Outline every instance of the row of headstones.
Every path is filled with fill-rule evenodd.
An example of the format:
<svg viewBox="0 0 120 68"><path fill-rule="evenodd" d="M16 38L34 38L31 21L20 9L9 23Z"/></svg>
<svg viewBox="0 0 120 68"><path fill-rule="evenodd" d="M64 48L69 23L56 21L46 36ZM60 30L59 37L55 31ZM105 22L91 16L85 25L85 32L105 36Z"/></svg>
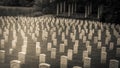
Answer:
<svg viewBox="0 0 120 68"><path fill-rule="evenodd" d="M65 39L63 44L62 43L60 44L60 49L59 50L60 52L64 52L65 51L65 47L68 46L68 40ZM79 40L75 40L75 43L73 47L73 51L74 51L74 53L78 53ZM100 49L104 51L106 51L106 47L102 47L102 42L98 42L96 41L96 38L94 42L99 43L97 44L97 49ZM27 37L23 39L26 39L26 40L24 40L24 42L23 41L22 52L25 52L26 53L26 49L27 49ZM41 49L41 47L40 47L40 42L36 42L36 54L39 55ZM12 41L12 48L11 49L9 49L9 53L11 54L14 48L16 48L16 40L14 40ZM88 49L89 53L91 53L91 48L92 48L92 46L90 46L90 41L87 41L85 42L86 43L86 47ZM109 45L109 50L113 50L115 46L113 42L110 42L110 45ZM52 49L52 43L48 43L47 48L49 52ZM120 48L118 48L116 49L116 55L118 57L120 56ZM4 42L5 40L1 40L1 45L0 46L1 48L4 48L5 47L4 44L5 42ZM57 39L55 39L53 40L53 44L55 46L57 45ZM102 48L102 49L101 48Z"/></svg>
<svg viewBox="0 0 120 68"><path fill-rule="evenodd" d="M60 64L60 68L67 68L68 61L66 60L69 59L65 56L61 56ZM12 60L10 63L10 68L21 68L21 63L22 65L21 61L17 60ZM118 67L119 65L119 61L117 60L111 59L109 64L109 68L120 68ZM85 68L90 68L91 60L91 58L85 57L84 62L84 66L83 67ZM50 68L50 64L44 63L45 62L39 64L39 68ZM76 66L72 67L75 68L82 68L82 67ZM43 56L45 56L44 54Z"/></svg>
<svg viewBox="0 0 120 68"><path fill-rule="evenodd" d="M95 43L97 40L101 40L101 32L98 32L99 36L98 34L98 38L96 35L94 38L95 41L96 39ZM85 33L80 33L79 35L79 39L82 39L82 37L84 41L86 38L86 36L82 35ZM110 34L109 36L105 38L106 45L107 43L108 45L109 40L110 42L111 36ZM8 33L4 33L5 41L6 43L8 40ZM75 40L75 36L74 33L70 33L70 37ZM13 38L16 40L17 40L16 33L15 31L13 34ZM56 36L56 32L54 32L52 36L52 39L53 41ZM62 42L65 38L65 34L66 33L62 32ZM91 38L92 40L93 35L90 33L88 36L89 41ZM48 36L48 32L43 32L43 37L45 35L46 38ZM120 38L117 38L117 45L120 45L120 41L119 43L120 39ZM1 44L4 44L4 40L0 40L2 41ZM24 36L23 34L25 33L23 32L21 32L21 36L22 34L24 38ZM68 33L67 32L67 34L68 34Z"/></svg>
<svg viewBox="0 0 120 68"><path fill-rule="evenodd" d="M114 32L116 32L115 30ZM33 31L33 28L32 29ZM80 29L80 28L79 27L79 29ZM37 31L36 30L36 32L37 32Z"/></svg>
<svg viewBox="0 0 120 68"><path fill-rule="evenodd" d="M101 63L106 63L107 54L106 49L105 47L102 47L101 56ZM45 62L45 55L43 54L40 54L40 53L40 47L38 46L36 46L37 50L36 48L36 54L38 57L39 53L40 55L40 62ZM51 48L50 43L49 44L49 45L47 49L49 50L47 51L51 51L51 58L55 59L56 57L56 48ZM26 53L24 52L19 52L18 55L18 59L22 62L20 63L25 63L25 57ZM88 51L83 51L83 60L86 59L84 57L88 57L88 53L89 55L91 51L91 46L89 46L87 50ZM67 56L68 54L68 59L71 60L72 60L73 52L73 50L72 49L68 49L68 53ZM4 62L5 55L5 51L1 50L1 58ZM60 48L60 52L64 52L64 46L63 46L61 47ZM77 52L77 48L74 52L75 54ZM119 50L118 48L118 54L119 52L120 48ZM41 58L42 55L44 57ZM119 53L118 55L120 55ZM38 42L38 44L39 44L39 43ZM64 45L64 44L63 43L63 45Z"/></svg>

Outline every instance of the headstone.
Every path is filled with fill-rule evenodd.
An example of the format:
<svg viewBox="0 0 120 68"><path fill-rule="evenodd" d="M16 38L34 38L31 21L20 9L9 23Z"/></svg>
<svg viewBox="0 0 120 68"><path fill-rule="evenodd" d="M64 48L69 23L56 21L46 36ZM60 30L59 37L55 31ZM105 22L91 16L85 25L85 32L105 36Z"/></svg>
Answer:
<svg viewBox="0 0 120 68"><path fill-rule="evenodd" d="M0 36L2 33L2 29L0 27Z"/></svg>
<svg viewBox="0 0 120 68"><path fill-rule="evenodd" d="M94 39L94 44L98 43L98 37L95 36Z"/></svg>
<svg viewBox="0 0 120 68"><path fill-rule="evenodd" d="M101 52L101 63L104 64L106 63L107 57L107 52Z"/></svg>
<svg viewBox="0 0 120 68"><path fill-rule="evenodd" d="M48 43L47 46L47 51L51 51L52 47L52 43Z"/></svg>
<svg viewBox="0 0 120 68"><path fill-rule="evenodd" d="M64 41L64 45L67 46L68 46L68 40L66 38Z"/></svg>
<svg viewBox="0 0 120 68"><path fill-rule="evenodd" d="M12 48L16 48L16 40L12 40Z"/></svg>
<svg viewBox="0 0 120 68"><path fill-rule="evenodd" d="M67 28L66 30L66 36L70 35L69 34L69 30Z"/></svg>
<svg viewBox="0 0 120 68"><path fill-rule="evenodd" d="M68 49L68 53L67 54L68 60L72 60L73 56L73 50L72 49Z"/></svg>
<svg viewBox="0 0 120 68"><path fill-rule="evenodd" d="M86 41L86 47L89 46L90 46L90 41Z"/></svg>
<svg viewBox="0 0 120 68"><path fill-rule="evenodd" d="M75 42L75 35L73 35L72 38L72 42Z"/></svg>
<svg viewBox="0 0 120 68"><path fill-rule="evenodd" d="M5 42L8 42L8 36L5 36Z"/></svg>
<svg viewBox="0 0 120 68"><path fill-rule="evenodd" d="M88 57L88 51L83 51L83 59L82 59L84 62L85 57Z"/></svg>
<svg viewBox="0 0 120 68"><path fill-rule="evenodd" d="M60 61L60 68L67 68L68 61L67 58L68 60L67 56L61 56Z"/></svg>
<svg viewBox="0 0 120 68"><path fill-rule="evenodd" d="M120 48L117 48L116 51L116 57L120 57Z"/></svg>
<svg viewBox="0 0 120 68"><path fill-rule="evenodd" d="M60 44L60 49L59 50L60 52L64 52L65 50L65 45L64 44Z"/></svg>
<svg viewBox="0 0 120 68"><path fill-rule="evenodd" d="M73 68L83 68L78 66L77 66L73 66Z"/></svg>
<svg viewBox="0 0 120 68"><path fill-rule="evenodd" d="M86 38L87 40L86 36L83 36L83 43L86 43Z"/></svg>
<svg viewBox="0 0 120 68"><path fill-rule="evenodd" d="M38 45L36 45L36 56L39 56L41 52L41 47Z"/></svg>
<svg viewBox="0 0 120 68"><path fill-rule="evenodd" d="M92 38L92 34L88 34L88 39L91 40Z"/></svg>
<svg viewBox="0 0 120 68"><path fill-rule="evenodd" d="M4 63L5 61L5 51L4 50L0 50L0 63Z"/></svg>
<svg viewBox="0 0 120 68"><path fill-rule="evenodd" d="M109 37L106 37L105 40L105 45L108 45L109 41Z"/></svg>
<svg viewBox="0 0 120 68"><path fill-rule="evenodd" d="M25 60L26 54L25 52L19 52L18 55L18 60L21 61L21 64L25 64Z"/></svg>
<svg viewBox="0 0 120 68"><path fill-rule="evenodd" d="M91 58L87 57L85 57L84 62L84 68L91 68Z"/></svg>
<svg viewBox="0 0 120 68"><path fill-rule="evenodd" d="M76 54L78 53L78 45L74 45L73 48L73 53Z"/></svg>
<svg viewBox="0 0 120 68"><path fill-rule="evenodd" d="M98 40L101 40L101 34L102 33L98 34Z"/></svg>
<svg viewBox="0 0 120 68"><path fill-rule="evenodd" d="M114 48L114 43L112 42L110 42L109 50L113 50Z"/></svg>
<svg viewBox="0 0 120 68"><path fill-rule="evenodd" d="M106 52L106 47L102 47L101 52Z"/></svg>
<svg viewBox="0 0 120 68"><path fill-rule="evenodd" d="M111 61L110 59L109 68L119 68L119 61L117 60L112 59Z"/></svg>
<svg viewBox="0 0 120 68"><path fill-rule="evenodd" d="M27 46L28 41L27 43L27 41L23 41L23 45Z"/></svg>
<svg viewBox="0 0 120 68"><path fill-rule="evenodd" d="M44 54L40 54L39 59L39 63L45 63L46 59L46 55Z"/></svg>
<svg viewBox="0 0 120 68"><path fill-rule="evenodd" d="M13 53L13 49L11 47L9 50L9 54L11 55Z"/></svg>
<svg viewBox="0 0 120 68"><path fill-rule="evenodd" d="M57 39L54 39L53 41L53 45L56 46L57 46Z"/></svg>
<svg viewBox="0 0 120 68"><path fill-rule="evenodd" d="M65 39L65 34L66 33L62 32L62 39L60 40L64 41Z"/></svg>
<svg viewBox="0 0 120 68"><path fill-rule="evenodd" d="M87 46L87 50L89 55L91 55L92 47L93 46Z"/></svg>
<svg viewBox="0 0 120 68"><path fill-rule="evenodd" d="M24 45L22 47L22 52L26 52L25 53L27 52L27 47L28 46Z"/></svg>
<svg viewBox="0 0 120 68"><path fill-rule="evenodd" d="M36 46L40 46L40 42L36 42Z"/></svg>
<svg viewBox="0 0 120 68"><path fill-rule="evenodd" d="M120 38L117 38L117 45L120 45Z"/></svg>
<svg viewBox="0 0 120 68"><path fill-rule="evenodd" d="M5 40L3 39L1 39L1 48L4 48L5 46Z"/></svg>
<svg viewBox="0 0 120 68"><path fill-rule="evenodd" d="M102 45L102 42L98 42L97 49L101 49Z"/></svg>
<svg viewBox="0 0 120 68"><path fill-rule="evenodd" d="M39 66L39 68L50 68L50 64L44 63L40 63Z"/></svg>
<svg viewBox="0 0 120 68"><path fill-rule="evenodd" d="M52 59L56 59L56 48L52 48L51 51L51 57Z"/></svg>
<svg viewBox="0 0 120 68"><path fill-rule="evenodd" d="M10 61L10 68L21 68L21 61L17 60L14 60Z"/></svg>
<svg viewBox="0 0 120 68"><path fill-rule="evenodd" d="M79 39L82 39L83 37L83 35L81 34L79 34Z"/></svg>
<svg viewBox="0 0 120 68"><path fill-rule="evenodd" d="M75 45L78 46L79 46L79 40L75 40Z"/></svg>

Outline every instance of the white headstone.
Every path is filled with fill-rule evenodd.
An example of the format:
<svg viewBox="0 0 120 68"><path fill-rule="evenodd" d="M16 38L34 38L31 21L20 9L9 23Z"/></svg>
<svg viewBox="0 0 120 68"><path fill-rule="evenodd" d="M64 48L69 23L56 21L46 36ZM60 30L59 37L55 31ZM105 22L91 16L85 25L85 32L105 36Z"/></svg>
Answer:
<svg viewBox="0 0 120 68"><path fill-rule="evenodd" d="M114 48L114 43L112 42L110 42L109 50L113 50Z"/></svg>
<svg viewBox="0 0 120 68"><path fill-rule="evenodd" d="M86 41L86 47L89 46L90 46L90 41Z"/></svg>
<svg viewBox="0 0 120 68"><path fill-rule="evenodd" d="M78 46L79 46L79 40L75 40L75 45Z"/></svg>
<svg viewBox="0 0 120 68"><path fill-rule="evenodd" d="M68 49L68 53L67 54L68 60L72 60L73 56L73 50L72 49Z"/></svg>
<svg viewBox="0 0 120 68"><path fill-rule="evenodd" d="M61 40L64 41L65 39L65 35L62 31L62 35L61 38L62 36Z"/></svg>
<svg viewBox="0 0 120 68"><path fill-rule="evenodd" d="M21 61L17 60L14 60L10 61L10 68L21 68Z"/></svg>
<svg viewBox="0 0 120 68"><path fill-rule="evenodd" d="M4 50L0 50L0 63L4 63L5 61L5 51Z"/></svg>
<svg viewBox="0 0 120 68"><path fill-rule="evenodd" d="M16 40L12 40L12 48L16 48Z"/></svg>
<svg viewBox="0 0 120 68"><path fill-rule="evenodd" d="M73 66L73 68L83 68L78 66L77 66Z"/></svg>
<svg viewBox="0 0 120 68"><path fill-rule="evenodd" d="M73 53L76 54L78 53L78 45L74 45L73 48Z"/></svg>
<svg viewBox="0 0 120 68"><path fill-rule="evenodd" d="M8 36L5 36L5 42L8 42Z"/></svg>
<svg viewBox="0 0 120 68"><path fill-rule="evenodd" d="M102 47L101 52L106 52L106 47Z"/></svg>
<svg viewBox="0 0 120 68"><path fill-rule="evenodd" d="M25 60L26 54L25 52L19 52L18 55L18 60L21 61L21 64L25 64Z"/></svg>
<svg viewBox="0 0 120 68"><path fill-rule="evenodd" d="M86 43L87 38L85 37L87 36L83 36L83 43Z"/></svg>
<svg viewBox="0 0 120 68"><path fill-rule="evenodd" d="M9 50L9 54L11 55L13 51L13 49L11 47Z"/></svg>
<svg viewBox="0 0 120 68"><path fill-rule="evenodd" d="M119 61L117 60L112 59L111 61L110 59L109 68L119 68Z"/></svg>
<svg viewBox="0 0 120 68"><path fill-rule="evenodd" d="M41 47L38 45L36 45L36 56L39 56L41 52Z"/></svg>
<svg viewBox="0 0 120 68"><path fill-rule="evenodd" d="M102 45L102 42L98 42L97 49L101 49Z"/></svg>
<svg viewBox="0 0 120 68"><path fill-rule="evenodd" d="M75 42L76 37L75 39L75 37L77 36L73 35L72 38L72 42Z"/></svg>
<svg viewBox="0 0 120 68"><path fill-rule="evenodd" d="M39 59L39 63L45 63L46 59L46 55L44 54L40 54Z"/></svg>
<svg viewBox="0 0 120 68"><path fill-rule="evenodd" d="M106 63L107 57L107 52L101 52L101 63L104 63L102 64Z"/></svg>
<svg viewBox="0 0 120 68"><path fill-rule="evenodd" d="M89 55L91 55L92 47L93 46L87 46L87 50Z"/></svg>
<svg viewBox="0 0 120 68"><path fill-rule="evenodd" d="M50 68L50 64L44 63L40 63L39 66L39 68Z"/></svg>
<svg viewBox="0 0 120 68"><path fill-rule="evenodd" d="M47 46L47 51L51 51L52 45L52 43L48 43Z"/></svg>
<svg viewBox="0 0 120 68"><path fill-rule="evenodd" d="M57 46L57 39L53 39L53 45L56 46Z"/></svg>
<svg viewBox="0 0 120 68"><path fill-rule="evenodd" d="M116 51L116 57L120 57L120 48L117 48Z"/></svg>
<svg viewBox="0 0 120 68"><path fill-rule="evenodd" d="M94 44L98 43L98 37L95 36L94 39Z"/></svg>
<svg viewBox="0 0 120 68"><path fill-rule="evenodd" d="M23 45L22 48L22 52L25 52L26 54L27 50L27 46Z"/></svg>
<svg viewBox="0 0 120 68"><path fill-rule="evenodd" d="M91 68L91 58L87 57L85 57L84 62L84 68Z"/></svg>
<svg viewBox="0 0 120 68"><path fill-rule="evenodd" d="M51 57L52 59L56 59L56 48L52 48L51 51Z"/></svg>
<svg viewBox="0 0 120 68"><path fill-rule="evenodd" d="M4 48L5 46L5 40L3 39L1 39L1 48Z"/></svg>
<svg viewBox="0 0 120 68"><path fill-rule="evenodd" d="M109 41L109 37L106 37L105 40L105 45L108 45Z"/></svg>
<svg viewBox="0 0 120 68"><path fill-rule="evenodd" d="M117 38L117 45L120 45L120 38Z"/></svg>
<svg viewBox="0 0 120 68"><path fill-rule="evenodd" d="M81 34L79 34L79 39L82 39L83 37L83 35Z"/></svg>
<svg viewBox="0 0 120 68"><path fill-rule="evenodd" d="M60 44L60 49L59 50L60 52L64 52L65 50L65 45L64 44Z"/></svg>
<svg viewBox="0 0 120 68"><path fill-rule="evenodd" d="M40 42L36 42L36 46L40 46Z"/></svg>
<svg viewBox="0 0 120 68"><path fill-rule="evenodd" d="M84 62L85 57L88 57L88 51L83 51L83 59L82 59Z"/></svg>
<svg viewBox="0 0 120 68"><path fill-rule="evenodd" d="M88 39L91 40L92 38L92 34L88 34Z"/></svg>
<svg viewBox="0 0 120 68"><path fill-rule="evenodd" d="M68 40L66 38L64 41L64 45L67 46L68 46Z"/></svg>
<svg viewBox="0 0 120 68"><path fill-rule="evenodd" d="M101 40L101 34L98 34L98 40Z"/></svg>
<svg viewBox="0 0 120 68"><path fill-rule="evenodd" d="M67 68L68 61L67 58L68 60L67 56L61 56L60 61L60 68Z"/></svg>

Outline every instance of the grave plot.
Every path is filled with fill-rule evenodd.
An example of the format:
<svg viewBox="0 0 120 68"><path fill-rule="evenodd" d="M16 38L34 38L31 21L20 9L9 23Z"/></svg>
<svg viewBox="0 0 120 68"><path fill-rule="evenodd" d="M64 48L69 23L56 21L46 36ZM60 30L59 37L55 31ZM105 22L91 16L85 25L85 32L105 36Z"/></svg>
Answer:
<svg viewBox="0 0 120 68"><path fill-rule="evenodd" d="M0 64L0 68L99 68L119 68L120 66L120 37L119 32L120 34L120 29L119 24L115 25L116 24L108 24L97 21L85 20L76 19L60 18L51 17L47 16L35 17L25 17L21 16L15 17L6 16L4 17L0 17ZM18 18L18 20L15 19Z"/></svg>

